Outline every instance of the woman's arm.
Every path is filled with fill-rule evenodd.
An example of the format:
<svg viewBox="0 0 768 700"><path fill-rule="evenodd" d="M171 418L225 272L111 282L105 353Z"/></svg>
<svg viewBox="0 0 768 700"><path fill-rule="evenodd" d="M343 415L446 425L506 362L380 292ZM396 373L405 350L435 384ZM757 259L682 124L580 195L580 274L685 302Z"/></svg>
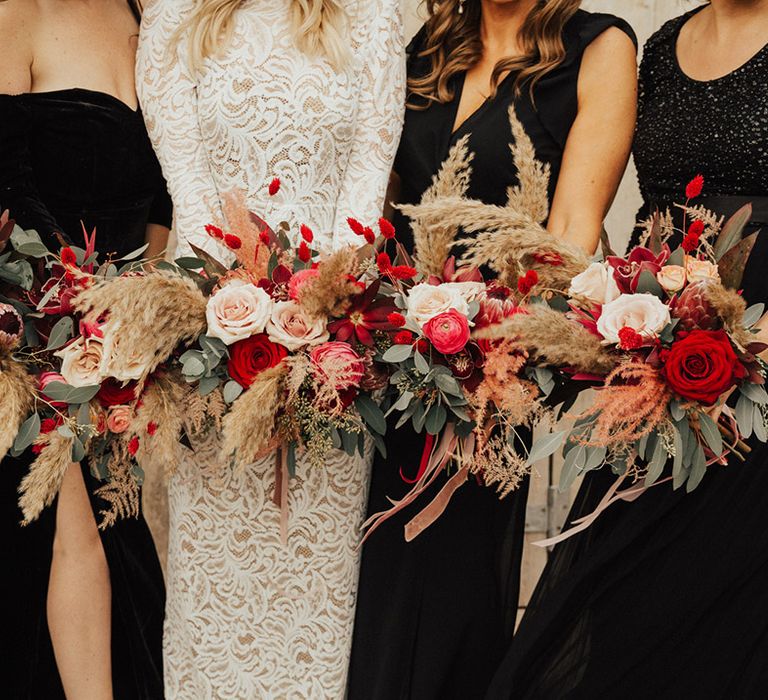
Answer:
<svg viewBox="0 0 768 700"><path fill-rule="evenodd" d="M597 247L605 216L613 200L629 157L635 125L637 97L636 61L634 44L623 31L614 27L602 33L585 49L578 81L578 112L568 137L548 224L548 230L593 253Z"/></svg>
<svg viewBox="0 0 768 700"><path fill-rule="evenodd" d="M405 58L403 29L398 0L378 0L368 27L368 39L365 45L364 68L361 78L359 102L354 140L348 160L337 205L333 238L334 249L351 242L359 242L346 224L346 219L351 216L368 225L372 224L383 214L385 194L401 133L405 106Z"/></svg>
<svg viewBox="0 0 768 700"><path fill-rule="evenodd" d="M229 253L205 234L204 225L222 219L219 195L210 168L207 152L198 122L196 85L192 72L188 65L186 40L176 41L177 31L184 17L184 4L174 0L156 0L144 14L137 56L136 86L149 134L162 168L173 203L175 231L177 235L177 255L190 254L190 243L204 249L223 262L229 262ZM160 246L156 231L154 240L149 238L150 248Z"/></svg>

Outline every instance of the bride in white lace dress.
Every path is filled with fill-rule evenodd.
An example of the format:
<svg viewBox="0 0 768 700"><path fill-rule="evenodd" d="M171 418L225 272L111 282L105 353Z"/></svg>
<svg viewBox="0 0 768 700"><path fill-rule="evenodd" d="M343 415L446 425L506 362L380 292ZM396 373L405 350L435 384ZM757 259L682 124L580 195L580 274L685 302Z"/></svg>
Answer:
<svg viewBox="0 0 768 700"><path fill-rule="evenodd" d="M250 208L272 223L310 224L322 249L350 243L347 216L372 224L381 214L387 181L399 138L404 104L404 53L398 0L154 0L143 20L137 68L140 102L174 202L179 255L187 253L190 242L224 258L202 227L221 216L220 197L233 189L245 192ZM357 584L359 528L365 512L370 460L333 453L324 469L312 469L300 460L289 493L288 546L281 544L279 510L272 502L275 478L274 455L240 472L221 461L215 440L208 441L181 465L171 481L165 668L167 697L177 699L340 698L344 696ZM274 176L282 180L278 194L269 197L268 184Z"/></svg>

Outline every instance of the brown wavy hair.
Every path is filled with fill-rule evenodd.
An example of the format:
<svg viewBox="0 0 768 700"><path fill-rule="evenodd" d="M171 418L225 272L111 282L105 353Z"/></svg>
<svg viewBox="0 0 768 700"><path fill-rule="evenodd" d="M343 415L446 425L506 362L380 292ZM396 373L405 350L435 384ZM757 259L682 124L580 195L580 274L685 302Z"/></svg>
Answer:
<svg viewBox="0 0 768 700"><path fill-rule="evenodd" d="M480 33L481 9L480 0L466 0L462 13L457 12L461 0L427 0L428 16L425 26L425 41L417 57L429 59L429 71L418 76L411 76L408 81L409 95L417 98L417 103L407 105L415 109L425 109L433 102L448 103L455 97L451 82L452 77L473 67L481 59L483 48ZM564 27L581 6L581 0L538 0L520 28L519 40L523 50L521 54L500 60L493 69L491 81L494 92L503 74L516 73L515 86L517 94L526 85L532 93L536 82L559 65L564 59L566 53L562 35Z"/></svg>

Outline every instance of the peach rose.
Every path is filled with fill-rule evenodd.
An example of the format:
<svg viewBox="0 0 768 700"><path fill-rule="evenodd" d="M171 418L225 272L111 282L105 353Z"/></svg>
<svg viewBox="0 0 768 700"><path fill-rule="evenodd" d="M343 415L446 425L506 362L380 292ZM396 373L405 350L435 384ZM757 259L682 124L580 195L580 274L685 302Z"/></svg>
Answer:
<svg viewBox="0 0 768 700"><path fill-rule="evenodd" d="M313 346L327 341L330 336L326 328L325 319L312 319L306 315L300 305L293 301L275 302L271 317L266 327L267 335L272 342L282 345L292 352L308 345Z"/></svg>
<svg viewBox="0 0 768 700"><path fill-rule="evenodd" d="M95 336L86 339L81 336L63 348L53 354L62 359L61 374L69 385L75 387L81 387L99 384L102 378L101 370L104 352L102 339Z"/></svg>
<svg viewBox="0 0 768 700"><path fill-rule="evenodd" d="M676 265L668 265L660 269L656 276L658 282L664 290L671 294L681 290L685 286L686 278L686 271L684 267Z"/></svg>
<svg viewBox="0 0 768 700"><path fill-rule="evenodd" d="M573 278L568 292L570 296L583 298L596 305L604 305L618 298L620 291L613 275L613 270L603 263L594 262L585 270Z"/></svg>
<svg viewBox="0 0 768 700"><path fill-rule="evenodd" d="M207 335L218 338L228 345L263 332L271 314L273 301L266 291L247 281L234 278L217 291L207 302L206 316L208 325Z"/></svg>
<svg viewBox="0 0 768 700"><path fill-rule="evenodd" d="M123 405L112 406L109 411L106 423L108 430L113 433L118 434L125 432L130 427L133 417L133 411L130 406Z"/></svg>
<svg viewBox="0 0 768 700"><path fill-rule="evenodd" d="M707 260L698 260L690 257L687 263L687 271L689 283L709 280L720 281L719 271L717 265Z"/></svg>

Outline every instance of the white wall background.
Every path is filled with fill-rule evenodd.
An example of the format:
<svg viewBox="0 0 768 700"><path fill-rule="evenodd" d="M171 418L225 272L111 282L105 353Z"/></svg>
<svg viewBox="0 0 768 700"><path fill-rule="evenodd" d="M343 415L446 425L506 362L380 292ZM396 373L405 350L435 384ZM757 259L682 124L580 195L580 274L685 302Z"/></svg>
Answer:
<svg viewBox="0 0 768 700"><path fill-rule="evenodd" d="M641 47L650 35L667 20L683 12L696 4L691 0L584 0L583 8L591 11L612 13L621 16L628 21L635 31ZM640 197L637 186L634 167L631 162L606 222L606 227L616 250L623 250L634 222L635 215L640 205ZM420 0L402 0L405 14L407 35L411 36L421 24L419 17Z"/></svg>

